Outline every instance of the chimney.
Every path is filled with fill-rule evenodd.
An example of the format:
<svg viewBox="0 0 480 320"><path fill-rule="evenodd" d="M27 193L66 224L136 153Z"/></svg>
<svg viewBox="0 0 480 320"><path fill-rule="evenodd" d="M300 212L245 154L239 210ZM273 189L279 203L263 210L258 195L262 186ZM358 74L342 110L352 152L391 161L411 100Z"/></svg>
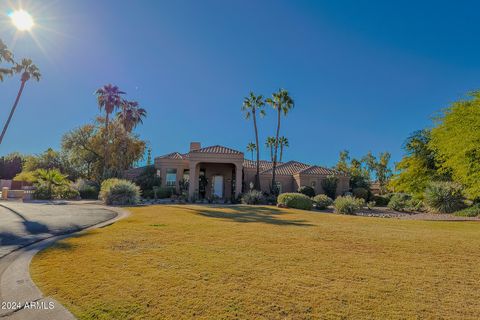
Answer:
<svg viewBox="0 0 480 320"><path fill-rule="evenodd" d="M190 145L190 152L193 151L201 149L201 143L199 142L191 142Z"/></svg>

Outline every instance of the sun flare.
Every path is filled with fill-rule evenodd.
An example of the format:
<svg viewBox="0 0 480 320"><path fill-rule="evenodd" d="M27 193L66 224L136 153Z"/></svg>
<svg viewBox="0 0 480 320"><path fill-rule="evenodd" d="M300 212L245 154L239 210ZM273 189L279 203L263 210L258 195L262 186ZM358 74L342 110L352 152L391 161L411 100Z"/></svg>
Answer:
<svg viewBox="0 0 480 320"><path fill-rule="evenodd" d="M12 22L17 29L21 31L27 31L31 29L33 27L34 23L32 16L27 12L23 10L16 10L18 11L13 11L10 15Z"/></svg>

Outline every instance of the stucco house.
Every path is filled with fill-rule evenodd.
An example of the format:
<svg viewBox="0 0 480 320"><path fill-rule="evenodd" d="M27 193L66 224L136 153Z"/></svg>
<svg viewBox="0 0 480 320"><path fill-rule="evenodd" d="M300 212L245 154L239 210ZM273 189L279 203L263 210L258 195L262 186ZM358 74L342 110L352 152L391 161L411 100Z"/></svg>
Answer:
<svg viewBox="0 0 480 320"><path fill-rule="evenodd" d="M168 186L179 190L184 181L188 181L188 194L190 199L209 198L216 197L226 199L232 199L244 191L249 190L254 181L256 170L256 162L245 159L242 152L226 147L217 145L202 148L200 142L192 142L188 153L174 152L155 158L154 165L162 181L162 186ZM337 195L349 190L349 177L334 170L314 165L310 165L295 161L290 161L277 164L276 175L277 186L281 192L296 192L300 186L312 186L317 193L323 193L321 181L330 175L338 176ZM272 162L261 160L260 165L260 179L262 191L269 192L272 178Z"/></svg>

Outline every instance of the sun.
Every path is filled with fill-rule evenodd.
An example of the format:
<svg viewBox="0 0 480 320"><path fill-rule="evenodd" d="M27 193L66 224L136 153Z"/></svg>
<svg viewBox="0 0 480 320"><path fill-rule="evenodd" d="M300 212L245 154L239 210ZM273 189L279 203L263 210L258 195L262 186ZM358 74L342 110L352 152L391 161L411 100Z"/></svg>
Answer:
<svg viewBox="0 0 480 320"><path fill-rule="evenodd" d="M12 22L18 30L23 31L27 31L31 29L33 27L34 23L32 16L27 12L23 10L16 10L18 11L14 11L9 15L12 21Z"/></svg>

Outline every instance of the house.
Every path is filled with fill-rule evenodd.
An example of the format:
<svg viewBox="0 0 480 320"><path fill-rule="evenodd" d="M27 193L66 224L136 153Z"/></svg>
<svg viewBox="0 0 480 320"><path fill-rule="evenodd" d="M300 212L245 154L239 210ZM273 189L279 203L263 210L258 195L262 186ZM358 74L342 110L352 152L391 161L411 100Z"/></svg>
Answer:
<svg viewBox="0 0 480 320"><path fill-rule="evenodd" d="M162 186L172 187L178 192L183 188L188 189L188 195L190 199L209 198L216 197L226 199L232 199L253 186L256 172L256 162L244 158L243 152L219 145L202 148L200 142L192 142L188 153L173 152L162 156L156 157L154 163L157 173L161 178ZM334 175L338 177L337 194L342 194L349 190L349 177L334 170L314 165L310 165L295 161L290 161L283 163L277 163L276 174L276 182L280 192L296 192L300 186L312 186L317 193L323 193L322 182L328 175ZM273 162L261 160L260 165L260 180L262 192L270 192ZM140 172L138 168L126 174L131 178Z"/></svg>

